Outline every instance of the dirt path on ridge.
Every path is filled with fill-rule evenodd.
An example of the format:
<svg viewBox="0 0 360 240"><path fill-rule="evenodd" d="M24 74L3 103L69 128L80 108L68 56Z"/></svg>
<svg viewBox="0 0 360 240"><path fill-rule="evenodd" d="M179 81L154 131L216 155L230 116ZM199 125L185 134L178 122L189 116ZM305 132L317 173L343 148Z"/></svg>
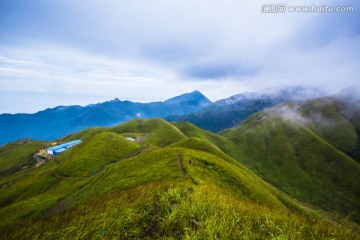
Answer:
<svg viewBox="0 0 360 240"><path fill-rule="evenodd" d="M181 176L183 178L185 177L185 173L183 168L181 155L180 154L178 150L176 150L177 155L178 159L178 163L180 168Z"/></svg>

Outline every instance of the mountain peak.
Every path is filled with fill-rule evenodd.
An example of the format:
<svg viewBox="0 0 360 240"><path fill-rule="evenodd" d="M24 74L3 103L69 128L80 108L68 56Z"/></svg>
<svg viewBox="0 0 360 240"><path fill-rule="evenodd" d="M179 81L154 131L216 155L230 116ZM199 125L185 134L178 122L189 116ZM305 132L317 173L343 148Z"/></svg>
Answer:
<svg viewBox="0 0 360 240"><path fill-rule="evenodd" d="M205 96L198 90L196 90L190 93L191 94L199 94Z"/></svg>
<svg viewBox="0 0 360 240"><path fill-rule="evenodd" d="M204 106L211 104L212 102L201 93L200 91L196 90L195 91L188 93L183 94L169 99L165 101L165 103L178 104L176 103L189 102L200 103Z"/></svg>

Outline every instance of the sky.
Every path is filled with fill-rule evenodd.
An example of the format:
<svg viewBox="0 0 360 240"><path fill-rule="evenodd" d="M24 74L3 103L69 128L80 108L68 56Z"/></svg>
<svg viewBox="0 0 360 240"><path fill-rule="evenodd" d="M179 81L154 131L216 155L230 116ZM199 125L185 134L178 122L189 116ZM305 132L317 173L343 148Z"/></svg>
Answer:
<svg viewBox="0 0 360 240"><path fill-rule="evenodd" d="M138 0L0 0L0 113L31 113L60 105L84 105L116 99L140 102L162 101L177 95L198 90L213 101L248 91L265 91L269 88L288 86L309 86L332 92L345 88L360 85L360 4L355 0L300 0L283 1L273 0ZM263 5L284 3L288 6L353 6L354 12L302 12L262 13Z"/></svg>

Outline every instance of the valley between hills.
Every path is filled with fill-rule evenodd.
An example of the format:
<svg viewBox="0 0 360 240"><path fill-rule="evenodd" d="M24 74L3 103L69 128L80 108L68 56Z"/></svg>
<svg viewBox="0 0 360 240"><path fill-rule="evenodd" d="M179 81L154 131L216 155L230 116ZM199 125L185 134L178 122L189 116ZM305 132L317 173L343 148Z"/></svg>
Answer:
<svg viewBox="0 0 360 240"><path fill-rule="evenodd" d="M60 143L75 140L83 140L79 144L36 167L34 156L39 149L50 147L52 142L32 140L26 144L19 140L0 147L0 239L360 239L360 110L358 102L338 97L323 97L304 101L281 102L252 114L236 126L224 129L217 133L202 129L188 122L168 122L161 118L137 118L118 125L107 127L93 127L56 139ZM130 141L126 138L133 138L139 141Z"/></svg>

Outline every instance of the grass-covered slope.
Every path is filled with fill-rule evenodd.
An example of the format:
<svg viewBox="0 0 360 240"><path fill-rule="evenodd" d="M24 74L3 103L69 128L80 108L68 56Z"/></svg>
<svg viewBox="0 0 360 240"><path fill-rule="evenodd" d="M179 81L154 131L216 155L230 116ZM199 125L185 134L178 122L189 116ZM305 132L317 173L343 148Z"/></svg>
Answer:
<svg viewBox="0 0 360 240"><path fill-rule="evenodd" d="M119 134L111 132L102 132L85 141L81 144L61 154L58 158L61 164L58 169L59 173L64 176L88 176L94 174L94 170L99 171L104 166L110 162L119 160L126 155L136 152L140 147L138 143L127 140Z"/></svg>
<svg viewBox="0 0 360 240"><path fill-rule="evenodd" d="M107 131L107 128L103 127L92 127L94 128L89 128L78 132L67 136L60 139L62 142L66 142L76 140L80 140L84 141L94 136L99 133Z"/></svg>
<svg viewBox="0 0 360 240"><path fill-rule="evenodd" d="M152 146L163 147L184 139L187 137L177 128L171 124L162 119L151 119L147 120L143 119L136 119L109 129L112 131L121 134L128 133L141 134L144 142Z"/></svg>
<svg viewBox="0 0 360 240"><path fill-rule="evenodd" d="M321 98L306 102L303 106L304 110L316 127L315 131L325 140L337 148L350 156L360 163L360 102L356 101L346 101L328 97L329 98Z"/></svg>
<svg viewBox="0 0 360 240"><path fill-rule="evenodd" d="M212 143L200 138L196 137L192 137L185 139L170 145L170 147L179 147L192 149L210 153L224 160L229 161L236 164L236 162L217 147L213 144Z"/></svg>
<svg viewBox="0 0 360 240"><path fill-rule="evenodd" d="M240 152L236 145L229 139L225 137L200 128L190 123L186 122L182 122L178 123L173 123L174 125L175 126L189 138L193 137L198 138L199 138L212 144L224 152L229 155L235 156L240 154Z"/></svg>
<svg viewBox="0 0 360 240"><path fill-rule="evenodd" d="M307 116L311 119L313 124L316 126L316 130L318 134L331 144L342 151L346 151L354 147L359 140L359 136L357 135L356 128L350 121L342 112L345 106L340 102L335 99L331 98L321 98L306 102L303 106L305 112Z"/></svg>
<svg viewBox="0 0 360 240"><path fill-rule="evenodd" d="M46 142L38 141L32 141L34 140L28 142L29 139L24 140L20 140L0 147L0 176L6 173L10 173L15 172L19 170L23 167L28 165L34 163L33 155L42 148L48 147L50 144Z"/></svg>
<svg viewBox="0 0 360 240"><path fill-rule="evenodd" d="M241 155L233 156L264 179L299 200L310 203L325 210L345 216L360 223L360 165L351 158L316 133L321 131L307 114L302 107L296 104L286 104L274 107L251 117L242 124L232 130L224 131L224 135L233 141L242 151ZM337 116L333 118L328 117L329 121L339 122Z"/></svg>
<svg viewBox="0 0 360 240"><path fill-rule="evenodd" d="M358 172L356 162L314 133L307 124L293 124L272 114L262 113L253 116L235 129L224 131L223 137L185 123L172 124L160 119L143 120L137 119L109 129L98 128L86 130L62 139L64 141L81 138L83 142L39 167L31 167L0 177L0 237L6 239L360 239L357 225L351 230L347 222L337 219L335 223L323 212L299 201L305 201L331 212L338 211L343 216L356 207L359 197L356 193L358 177L353 174ZM128 141L125 137L137 137L137 142ZM356 220L356 213L348 218ZM343 204L338 203L342 198Z"/></svg>
<svg viewBox="0 0 360 240"><path fill-rule="evenodd" d="M58 239L142 239L207 239L211 238L224 239L271 239L275 238L316 239L330 238L341 239L357 239L358 235L345 227L334 225L330 221L311 218L291 211L273 194L270 187L259 179L214 155L205 152L176 147L145 151L139 155L107 165L104 170L95 175L81 188L71 185L72 178L61 179L61 183L73 191L65 194L59 184L53 189L46 190L40 195L44 198L37 197L38 214L31 212L21 220L4 226L3 221L0 228L1 236L8 239L35 238ZM43 204L56 193L65 196L51 206ZM34 198L22 201L17 207L34 202ZM179 154L185 175L180 174ZM1 209L3 215L6 211L11 205Z"/></svg>

